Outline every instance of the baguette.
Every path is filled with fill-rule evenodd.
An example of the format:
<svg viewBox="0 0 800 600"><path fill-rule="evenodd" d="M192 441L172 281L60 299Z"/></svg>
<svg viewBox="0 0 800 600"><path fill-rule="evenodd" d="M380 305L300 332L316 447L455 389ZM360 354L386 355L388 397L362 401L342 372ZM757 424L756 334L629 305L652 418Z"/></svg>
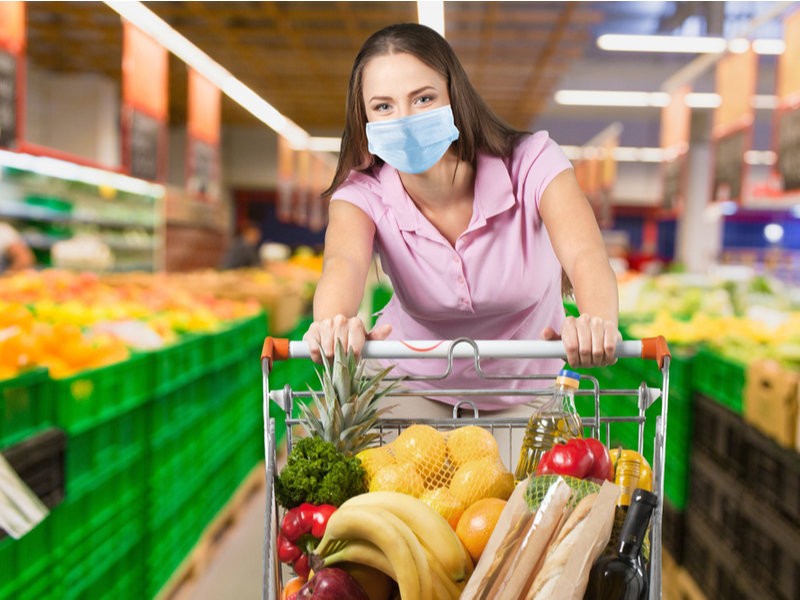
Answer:
<svg viewBox="0 0 800 600"><path fill-rule="evenodd" d="M548 549L541 569L534 579L525 600L544 600L551 597L559 578L562 573L588 519L598 495L594 493L587 496L580 502L567 520L555 540Z"/></svg>

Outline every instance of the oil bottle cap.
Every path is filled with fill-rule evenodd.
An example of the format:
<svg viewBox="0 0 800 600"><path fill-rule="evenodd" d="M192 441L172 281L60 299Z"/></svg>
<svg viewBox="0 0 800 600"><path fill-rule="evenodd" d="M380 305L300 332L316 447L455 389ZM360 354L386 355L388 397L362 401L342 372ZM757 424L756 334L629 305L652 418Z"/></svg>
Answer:
<svg viewBox="0 0 800 600"><path fill-rule="evenodd" d="M559 373L556 381L556 385L562 385L562 386L574 389L578 389L580 380L580 374L566 369L562 369Z"/></svg>

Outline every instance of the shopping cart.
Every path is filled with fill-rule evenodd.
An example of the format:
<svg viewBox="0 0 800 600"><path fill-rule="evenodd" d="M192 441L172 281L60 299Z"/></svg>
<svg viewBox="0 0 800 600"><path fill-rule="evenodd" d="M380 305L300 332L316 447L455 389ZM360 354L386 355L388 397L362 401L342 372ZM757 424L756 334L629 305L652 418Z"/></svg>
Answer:
<svg viewBox="0 0 800 600"><path fill-rule="evenodd" d="M662 414L656 418L653 461L653 491L658 494L659 502L651 522L650 600L661 600L661 542L670 355L665 339L659 337L638 341L623 341L618 343L615 354L619 358L640 358L657 361L663 377L662 389L650 388L643 383L636 390L601 390L596 378L581 374L581 381L591 385L575 391L577 395L594 396L594 417L583 417L583 424L598 440L605 432L605 444L611 443L611 423L632 422L639 424L638 451L643 454L646 411L657 399L662 398ZM447 360L447 368L441 375L404 377L404 383L411 387L414 381L445 380L452 370L454 360L472 358L477 375L486 380L554 380L556 375L487 375L481 369L482 359L522 359L567 358L562 342L534 341L476 341L466 338L450 341L436 342L414 341L374 341L365 343L362 353L363 358L397 360L426 358ZM293 428L302 421L292 418L295 399L308 398L312 395L307 391L294 391L288 384L284 389L269 391L269 376L275 360L310 358L308 343L269 338L265 342L262 357L267 493L265 522L262 600L274 600L280 596L283 582L276 549L279 519L273 483L277 473L277 449L274 419L269 418L269 401L274 401L286 411L287 449L290 453L293 445ZM384 419L380 432L399 432L414 424L426 424L440 430L448 430L467 425L481 426L493 433L501 429L508 430L510 460L515 460L510 451L512 432L526 429L528 418L484 418L469 398L485 396L543 396L552 394L552 390L542 389L436 389L435 396L466 398L455 405L451 419ZM601 417L600 403L603 396L637 398L639 415L627 417ZM430 395L430 390L403 389L389 394L396 397ZM459 417L459 408L469 405L473 410L473 418ZM513 473L515 464L508 464Z"/></svg>

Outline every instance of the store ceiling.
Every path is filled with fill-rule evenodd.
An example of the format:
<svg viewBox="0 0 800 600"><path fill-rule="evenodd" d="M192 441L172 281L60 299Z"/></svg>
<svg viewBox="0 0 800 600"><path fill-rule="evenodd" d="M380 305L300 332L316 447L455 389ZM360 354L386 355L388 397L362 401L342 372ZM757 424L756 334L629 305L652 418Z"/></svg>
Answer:
<svg viewBox="0 0 800 600"><path fill-rule="evenodd" d="M317 135L339 135L344 125L345 96L352 61L364 40L375 31L391 23L417 21L416 2L147 2L148 7L300 126ZM446 2L445 32L476 88L501 116L518 127L528 127L548 102L560 78L593 40L589 29L603 20L603 13L585 3L563 2ZM30 62L42 68L70 72L100 72L119 81L121 69L121 29L119 17L101 2L28 2ZM170 58L170 111L172 123L186 122L186 68L178 59ZM227 124L256 124L256 120L230 100L223 101L223 121Z"/></svg>

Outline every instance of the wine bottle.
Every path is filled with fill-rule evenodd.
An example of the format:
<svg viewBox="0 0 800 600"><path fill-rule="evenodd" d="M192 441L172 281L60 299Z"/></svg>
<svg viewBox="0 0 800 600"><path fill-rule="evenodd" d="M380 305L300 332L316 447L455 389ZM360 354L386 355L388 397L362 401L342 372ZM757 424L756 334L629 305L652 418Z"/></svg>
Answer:
<svg viewBox="0 0 800 600"><path fill-rule="evenodd" d="M648 576L641 563L639 556L650 518L659 501L656 495L641 489L636 489L631 496L631 501L621 533L616 555L609 557L601 557L592 568L584 600L646 600L648 596Z"/></svg>

